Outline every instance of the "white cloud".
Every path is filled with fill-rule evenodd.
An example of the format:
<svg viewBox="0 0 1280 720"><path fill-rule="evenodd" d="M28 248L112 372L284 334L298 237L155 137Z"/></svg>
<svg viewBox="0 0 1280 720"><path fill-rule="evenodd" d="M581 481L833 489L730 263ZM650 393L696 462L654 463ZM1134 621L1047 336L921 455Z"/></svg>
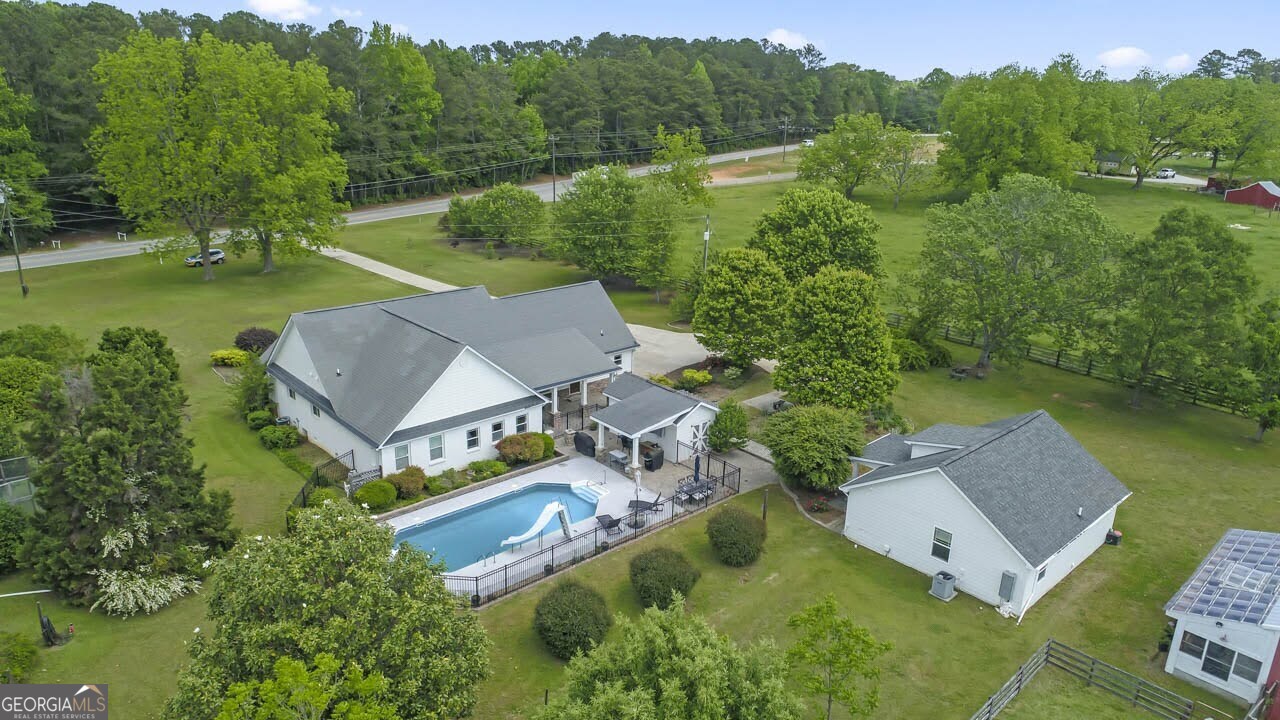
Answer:
<svg viewBox="0 0 1280 720"><path fill-rule="evenodd" d="M363 15L363 11L359 9L346 8L335 6L330 6L329 9L331 14L339 18L346 19L360 19Z"/></svg>
<svg viewBox="0 0 1280 720"><path fill-rule="evenodd" d="M305 0L248 0L248 4L251 9L262 16L289 21L298 21L306 19L320 13L320 8Z"/></svg>
<svg viewBox="0 0 1280 720"><path fill-rule="evenodd" d="M1187 53L1181 53L1165 59L1164 67L1171 72L1182 73L1189 71L1194 66L1195 61L1191 55Z"/></svg>
<svg viewBox="0 0 1280 720"><path fill-rule="evenodd" d="M780 44L792 49L800 49L811 42L806 36L801 33L782 28L775 28L766 34L766 39L775 44Z"/></svg>
<svg viewBox="0 0 1280 720"><path fill-rule="evenodd" d="M1109 68L1124 68L1137 67L1150 62L1151 58L1149 54L1140 48L1129 46L1122 46L1099 53L1097 59L1103 65Z"/></svg>
<svg viewBox="0 0 1280 720"><path fill-rule="evenodd" d="M401 23L392 22L388 24L394 34L407 36L410 35L410 29L408 25Z"/></svg>

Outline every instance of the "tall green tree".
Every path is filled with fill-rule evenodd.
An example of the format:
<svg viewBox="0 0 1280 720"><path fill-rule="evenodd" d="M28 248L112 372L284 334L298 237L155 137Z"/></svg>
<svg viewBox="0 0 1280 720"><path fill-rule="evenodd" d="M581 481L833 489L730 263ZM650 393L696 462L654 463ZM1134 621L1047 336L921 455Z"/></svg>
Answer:
<svg viewBox="0 0 1280 720"><path fill-rule="evenodd" d="M798 405L772 415L767 421L760 440L771 452L775 469L783 479L815 490L833 492L851 477L850 456L862 452L864 431L863 424L857 416L848 410L822 405Z"/></svg>
<svg viewBox="0 0 1280 720"><path fill-rule="evenodd" d="M35 181L46 175L47 171L38 154L39 149L27 125L28 118L32 111L31 97L14 92L6 81L4 69L0 67L0 191L5 197L6 210L13 221L20 243L37 236L52 225L52 217L47 207L45 194L38 189ZM0 248L7 252L12 252L7 226L0 235Z"/></svg>
<svg viewBox="0 0 1280 720"><path fill-rule="evenodd" d="M286 657L278 659L269 678L232 685L215 720L400 720L394 702L389 696L389 681L379 673L366 674L354 663L344 664L332 654L320 653L311 664Z"/></svg>
<svg viewBox="0 0 1280 720"><path fill-rule="evenodd" d="M1065 190L1053 180L1027 175L1007 176L999 190L979 193L961 205L935 205L927 213L925 242L912 283L921 299L922 314L980 337L978 365L986 368L994 357L1016 363L1031 334L1050 332L1067 344L1089 323L1094 311L1110 298L1112 280L1108 262L1120 250L1125 238L1098 210L1091 197Z"/></svg>
<svg viewBox="0 0 1280 720"><path fill-rule="evenodd" d="M670 187L685 205L710 207L715 202L706 187L711 179L706 159L707 151L701 140L701 129L697 127L674 133L667 133L663 126L659 124L654 141L655 148L651 162L659 170L651 176L653 182Z"/></svg>
<svg viewBox="0 0 1280 720"><path fill-rule="evenodd" d="M225 492L205 492L203 468L194 465L190 440L184 436L185 392L171 368L172 356L167 347L159 351L147 341L150 333L122 331L104 333L104 340L83 371L47 379L38 392L32 426L26 438L31 453L43 459L32 474L37 509L23 554L37 579L73 602L102 607L112 615L154 611L199 586L205 561L223 552L235 539L230 527L230 496Z"/></svg>
<svg viewBox="0 0 1280 720"><path fill-rule="evenodd" d="M881 228L866 205L852 202L837 192L824 188L794 188L783 194L775 208L761 215L746 246L763 251L780 267L792 284L829 266L860 270L875 277L882 274L881 254L875 235Z"/></svg>
<svg viewBox="0 0 1280 720"><path fill-rule="evenodd" d="M928 159L925 148L926 138L898 125L890 125L885 128L883 153L878 169L878 181L893 193L893 209L897 210L901 198L910 192L919 191L933 173L934 169Z"/></svg>
<svg viewBox="0 0 1280 720"><path fill-rule="evenodd" d="M1105 329L1106 352L1118 373L1134 386L1130 404L1139 407L1143 391L1156 385L1157 375L1185 381L1233 357L1240 340L1239 313L1254 291L1257 282L1249 265L1251 246L1236 239L1220 220L1208 214L1183 207L1164 213L1152 234L1139 239L1119 255L1116 292L1121 300Z"/></svg>
<svg viewBox="0 0 1280 720"><path fill-rule="evenodd" d="M441 224L453 238L460 239L489 241L526 247L540 247L546 244L548 229L544 221L545 211L544 203L535 192L507 183L502 183L479 195L468 198L456 196L451 200L449 209L441 219Z"/></svg>
<svg viewBox="0 0 1280 720"><path fill-rule="evenodd" d="M778 362L774 383L791 401L802 404L823 404L863 412L886 401L899 383L898 359L892 348L892 339L879 303L877 282L862 271L827 267L796 285L787 308L782 343L777 353Z"/></svg>
<svg viewBox="0 0 1280 720"><path fill-rule="evenodd" d="M825 700L825 718L831 720L836 702L853 717L868 716L878 707L879 659L893 647L891 643L877 641L868 630L842 614L834 594L828 593L819 601L790 616L786 624L800 634L787 653L788 660L796 670L805 689Z"/></svg>
<svg viewBox="0 0 1280 720"><path fill-rule="evenodd" d="M180 673L177 693L166 706L165 717L197 720L214 718L225 699L234 696L238 683L252 688L272 679L281 658L308 662L325 654L342 658L348 668L359 668L368 680L376 674L388 681L387 692L377 694L379 704L389 703L402 718L453 718L468 714L476 702L475 686L488 674L487 641L475 615L467 612L440 579L442 567L412 545L395 546L393 532L347 503L330 502L296 513L291 534L243 539L216 567L205 591L209 617L208 631L197 634L188 647L190 662ZM359 687L334 684L328 703L367 701Z"/></svg>
<svg viewBox="0 0 1280 720"><path fill-rule="evenodd" d="M566 669L564 691L536 716L541 720L584 720L602 717L618 717L636 720L749 720L757 719L790 720L801 718L800 706L785 685L786 670L777 647L765 640L743 649L715 631L704 619L686 613L683 598L679 597L665 610L650 606L636 619L618 615L616 638L572 659Z"/></svg>
<svg viewBox="0 0 1280 720"><path fill-rule="evenodd" d="M48 364L55 368L62 368L82 360L85 352L85 343L83 339L60 325L44 325L24 324L0 332L0 356L15 356L34 359Z"/></svg>
<svg viewBox="0 0 1280 720"><path fill-rule="evenodd" d="M781 269L760 250L737 248L722 252L703 275L695 306L692 327L700 343L710 351L721 353L733 367L746 368L759 358L774 357L777 353L788 300L789 284Z"/></svg>
<svg viewBox="0 0 1280 720"><path fill-rule="evenodd" d="M1265 432L1280 425L1280 299L1271 298L1253 309L1247 318L1246 329L1246 366L1253 377L1253 394L1249 407L1250 413L1257 424L1256 441L1261 441Z"/></svg>
<svg viewBox="0 0 1280 720"><path fill-rule="evenodd" d="M1220 80L1192 77L1175 78L1145 70L1124 86L1126 99L1117 119L1120 148L1132 154L1137 172L1134 189L1140 189L1146 177L1152 174L1169 158L1188 150L1218 148L1231 142L1231 115L1226 95L1227 85Z"/></svg>
<svg viewBox="0 0 1280 720"><path fill-rule="evenodd" d="M885 127L879 114L869 112L856 115L841 115L835 118L832 130L816 137L813 146L802 150L796 177L802 181L828 186L850 198L857 188L875 179L887 151Z"/></svg>

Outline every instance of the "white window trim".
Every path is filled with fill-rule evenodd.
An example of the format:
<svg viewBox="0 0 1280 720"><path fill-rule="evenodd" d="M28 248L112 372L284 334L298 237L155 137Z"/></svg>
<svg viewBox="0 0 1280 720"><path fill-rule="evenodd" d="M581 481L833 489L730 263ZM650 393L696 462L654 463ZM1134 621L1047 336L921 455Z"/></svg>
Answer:
<svg viewBox="0 0 1280 720"><path fill-rule="evenodd" d="M445 462L446 458L444 435L441 433L433 435L427 437L428 465L435 465ZM439 438L440 442L440 456L437 460L431 457L432 451L431 442L433 438Z"/></svg>
<svg viewBox="0 0 1280 720"><path fill-rule="evenodd" d="M615 366L619 367L623 366L623 354L615 354L612 359Z"/></svg>
<svg viewBox="0 0 1280 720"><path fill-rule="evenodd" d="M398 473L412 464L410 444L406 443L393 447L393 465ZM397 452L400 448L404 448L404 455L405 465L403 468L399 466L399 462L400 458L397 456Z"/></svg>
<svg viewBox="0 0 1280 720"><path fill-rule="evenodd" d="M311 411L314 416L319 417L321 416L321 412L319 408L316 404L312 403L311 406Z"/></svg>
<svg viewBox="0 0 1280 720"><path fill-rule="evenodd" d="M954 534L942 528L935 526L933 534L931 538L931 557L940 561L948 563L953 550L954 540ZM938 545L946 549L946 558L939 557L934 551ZM938 535L939 531L946 533L951 538L944 543L938 539Z"/></svg>
<svg viewBox="0 0 1280 720"><path fill-rule="evenodd" d="M502 440L506 435L504 419L491 423L490 432L491 442L496 443Z"/></svg>
<svg viewBox="0 0 1280 720"><path fill-rule="evenodd" d="M480 433L479 426L478 426L465 430L464 438L466 445L466 452L471 453L478 452L481 448ZM471 447L471 433L475 432L475 446Z"/></svg>
<svg viewBox="0 0 1280 720"><path fill-rule="evenodd" d="M529 431L528 414L517 415L515 419L515 426L516 434L525 433ZM522 424L525 429L520 429Z"/></svg>

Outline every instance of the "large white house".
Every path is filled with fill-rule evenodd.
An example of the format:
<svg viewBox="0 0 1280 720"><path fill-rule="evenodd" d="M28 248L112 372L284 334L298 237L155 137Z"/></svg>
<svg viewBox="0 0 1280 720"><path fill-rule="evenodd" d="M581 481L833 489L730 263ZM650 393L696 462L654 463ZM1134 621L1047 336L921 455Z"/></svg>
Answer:
<svg viewBox="0 0 1280 720"><path fill-rule="evenodd" d="M929 575L944 571L955 577L955 588L1019 618L1048 591L1104 543L1113 524L1117 507L1131 493L1043 409L979 426L935 425L913 435L887 434L867 444L859 457L852 458L853 478L841 487L848 497L844 534L856 543Z"/></svg>
<svg viewBox="0 0 1280 720"><path fill-rule="evenodd" d="M275 381L274 398L281 416L289 417L312 442L336 456L353 451L354 471L380 470L383 475L416 464L431 474L496 456L495 443L506 435L543 429L543 405L559 413L561 394L588 405L591 383L630 370L637 342L599 283L588 282L495 299L481 286L292 314L278 340L262 356L269 374Z"/></svg>
<svg viewBox="0 0 1280 720"><path fill-rule="evenodd" d="M1280 533L1232 529L1225 534L1165 607L1166 614L1177 623L1164 670L1188 681L1246 703L1253 703L1271 683L1280 682Z"/></svg>

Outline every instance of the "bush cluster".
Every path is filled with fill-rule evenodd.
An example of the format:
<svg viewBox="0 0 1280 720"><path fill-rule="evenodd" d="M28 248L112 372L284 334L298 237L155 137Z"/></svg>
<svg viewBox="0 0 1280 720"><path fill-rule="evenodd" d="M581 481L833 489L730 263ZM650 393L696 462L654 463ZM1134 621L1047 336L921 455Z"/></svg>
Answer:
<svg viewBox="0 0 1280 720"><path fill-rule="evenodd" d="M720 406L719 411L709 427L707 433L707 442L711 449L717 452L726 452L731 449L744 447L748 439L749 423L746 411L737 402L727 401Z"/></svg>
<svg viewBox="0 0 1280 720"><path fill-rule="evenodd" d="M763 550L766 533L765 523L757 516L735 507L728 507L719 511L707 522L706 531L711 547L719 559L728 566L741 567L753 563L759 556Z"/></svg>
<svg viewBox="0 0 1280 720"><path fill-rule="evenodd" d="M18 565L18 553L23 541L23 536L28 524L26 516L16 507L0 499L0 576L16 569Z"/></svg>
<svg viewBox="0 0 1280 720"><path fill-rule="evenodd" d="M894 351L899 360L899 369L903 371L915 371L928 369L930 365L928 355L922 346L915 341L905 338L894 338L893 343Z"/></svg>
<svg viewBox="0 0 1280 720"><path fill-rule="evenodd" d="M554 440L551 436L544 433L536 433L530 432L506 436L497 443L497 449L501 460L509 465L535 462L554 455Z"/></svg>
<svg viewBox="0 0 1280 720"><path fill-rule="evenodd" d="M675 387L682 390L691 391L712 383L712 376L710 372L705 370L691 369L686 369L682 372L680 380L675 382Z"/></svg>
<svg viewBox="0 0 1280 720"><path fill-rule="evenodd" d="M273 382L262 363L255 362L243 367L240 371L232 387L233 405L242 416L247 416L251 412L261 410L268 410L272 404L272 396Z"/></svg>
<svg viewBox="0 0 1280 720"><path fill-rule="evenodd" d="M509 466L500 460L479 460L469 463L468 468L471 475L472 482L478 482L496 477L509 471Z"/></svg>
<svg viewBox="0 0 1280 720"><path fill-rule="evenodd" d="M282 463L287 467L305 478L309 478L315 468L310 463L300 457L295 453L288 449L276 449L272 451Z"/></svg>
<svg viewBox="0 0 1280 720"><path fill-rule="evenodd" d="M13 683L22 683L26 681L37 664L38 660L37 647L30 635L8 632L0 632L0 678L8 678L11 674Z"/></svg>
<svg viewBox="0 0 1280 720"><path fill-rule="evenodd" d="M297 429L291 425L271 425L260 429L257 436L264 447L274 450L296 447L300 442L301 437Z"/></svg>
<svg viewBox="0 0 1280 720"><path fill-rule="evenodd" d="M238 349L255 354L259 354L274 342L279 337L275 331L266 328L256 327L250 327L241 331L236 335L234 344Z"/></svg>
<svg viewBox="0 0 1280 720"><path fill-rule="evenodd" d="M246 414L246 421L250 429L256 431L274 423L274 419L270 411L264 409L262 410L255 410Z"/></svg>
<svg viewBox="0 0 1280 720"><path fill-rule="evenodd" d="M701 573L690 564L683 554L669 548L659 547L641 553L633 558L630 564L630 579L643 607L656 606L664 610L671 604L673 591L687 597Z"/></svg>
<svg viewBox="0 0 1280 720"><path fill-rule="evenodd" d="M367 505L369 510L378 512L389 507L395 502L397 495L397 489L392 483L385 479L380 479L367 483L356 490L353 496L353 501L358 505Z"/></svg>
<svg viewBox="0 0 1280 720"><path fill-rule="evenodd" d="M398 498L405 499L416 497L422 494L427 482L427 476L421 467L410 465L403 470L388 475L383 478L394 486Z"/></svg>
<svg viewBox="0 0 1280 720"><path fill-rule="evenodd" d="M253 361L253 354L236 348L230 348L216 350L210 353L210 360L213 365L217 366L240 367L246 366Z"/></svg>
<svg viewBox="0 0 1280 720"><path fill-rule="evenodd" d="M579 652L586 652L603 641L605 635L612 623L604 598L595 590L573 580L566 580L554 586L538 603L535 609L533 627L552 655L566 661Z"/></svg>
<svg viewBox="0 0 1280 720"><path fill-rule="evenodd" d="M648 377L648 380L653 383L661 386L671 388L675 386L675 382L665 375L659 374L653 374Z"/></svg>
<svg viewBox="0 0 1280 720"><path fill-rule="evenodd" d="M308 506L315 506L323 504L326 500L343 501L347 499L344 492L334 487L322 487L314 489L307 499Z"/></svg>

